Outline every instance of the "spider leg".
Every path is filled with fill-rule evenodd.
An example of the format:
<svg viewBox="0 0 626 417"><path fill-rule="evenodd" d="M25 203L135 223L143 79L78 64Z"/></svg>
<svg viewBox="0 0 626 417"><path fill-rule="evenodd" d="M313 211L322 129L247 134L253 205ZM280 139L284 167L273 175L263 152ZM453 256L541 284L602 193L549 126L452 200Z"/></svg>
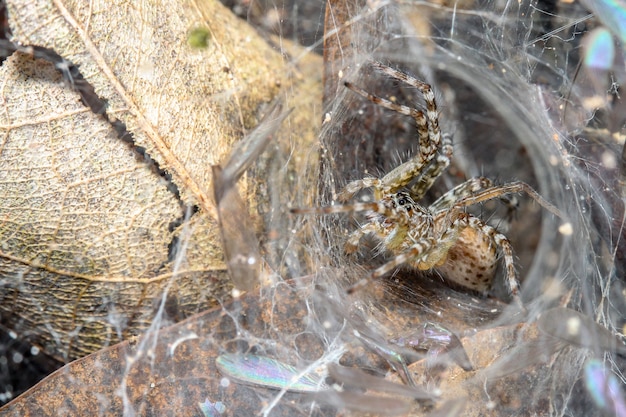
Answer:
<svg viewBox="0 0 626 417"><path fill-rule="evenodd" d="M422 94L426 103L426 113L411 107L397 104L389 100L375 96L348 82L343 83L346 87L376 104L404 115L410 116L415 120L418 132L419 151L413 158L394 169L382 178L381 183L375 185L375 198L379 199L383 194L394 192L410 183L416 178L423 177L420 187L420 198L448 165L452 154L452 145L451 138L443 135L443 141L438 120L438 112L434 94L430 86L408 75L377 62L373 62L372 66L378 70L396 79L404 82L418 89ZM368 183L356 181L349 184L342 194L342 198L347 199L363 188L367 188ZM438 153L435 166L427 173L435 177L431 179L423 174L424 168L430 164Z"/></svg>
<svg viewBox="0 0 626 417"><path fill-rule="evenodd" d="M296 214L317 214L350 213L368 211L372 213L371 221L358 229L351 233L345 245L345 250L347 254L355 252L362 237L371 233L376 235L381 242L385 241L390 246L395 246L404 239L398 235L403 236L413 228L425 227L421 223L428 223L433 221L426 212L417 205L410 207L414 211L413 216L409 215L405 208L396 208L388 199L376 202L366 203L343 204L324 207L308 208L291 208L290 211ZM393 218L393 222L386 224L383 220L388 220Z"/></svg>
<svg viewBox="0 0 626 417"><path fill-rule="evenodd" d="M459 200L473 196L476 192L493 187L493 182L485 177L475 177L477 178L472 178L458 185L441 196L429 207L434 212L438 212L438 211L453 207Z"/></svg>
<svg viewBox="0 0 626 417"><path fill-rule="evenodd" d="M418 132L419 152L415 157L394 169L386 175L379 182L376 188L383 193L393 192L405 185L418 175L422 168L426 165L433 159L437 152L439 142L432 139L429 125L423 112L407 106L399 105L388 100L375 96L356 86L349 82L345 82L344 85L354 92L366 98L372 102L383 107L411 117L415 120ZM361 189L370 186L362 180L349 183L342 193L342 198L349 198Z"/></svg>
<svg viewBox="0 0 626 417"><path fill-rule="evenodd" d="M367 177L360 180L356 180L349 183L343 189L338 196L338 200L344 202L348 200L353 196L359 191L363 189L371 187L377 190L383 189L384 185L383 181L377 178L371 177Z"/></svg>
<svg viewBox="0 0 626 417"><path fill-rule="evenodd" d="M426 105L427 132L429 136L423 137L420 130L420 155L407 162L389 173L382 179L386 183L396 183L401 180L402 187L416 178L420 178L411 189L412 195L419 200L430 188L434 182L449 165L453 152L452 140L450 136L441 134L438 118L439 114L434 93L429 85L409 75L384 65L379 62L373 62L372 66L382 72L396 79L404 82L418 89L423 95ZM404 176L392 175L397 169L399 174L404 172L411 173L409 181L404 181ZM417 159L424 153L429 156L421 161ZM425 165L432 164L424 170Z"/></svg>
<svg viewBox="0 0 626 417"><path fill-rule="evenodd" d="M346 213L354 213L368 211L372 211L387 216L399 217L394 209L386 205L384 201L378 201L376 202L370 202L346 204L340 204L322 207L292 208L290 208L290 212L296 214L323 214Z"/></svg>
<svg viewBox="0 0 626 417"><path fill-rule="evenodd" d="M469 215L469 227L481 230L481 232L489 237L501 251L505 265L507 290L509 294L522 311L527 311L519 295L519 291L520 287L515 268L513 249L511 244L507 237L478 218Z"/></svg>
<svg viewBox="0 0 626 417"><path fill-rule="evenodd" d="M542 197L529 185L520 181L517 181L501 185L497 185L487 188L472 195L462 198L456 202L456 206L461 207L473 205L485 201L500 197L507 194L511 194L523 192L525 193L547 210L562 219L566 219L566 216L556 207L547 201Z"/></svg>
<svg viewBox="0 0 626 417"><path fill-rule="evenodd" d="M507 284L509 293L520 305L519 294L519 283L516 276L512 246L508 238L491 227L485 224L484 227L493 230L493 238L495 243L502 251L506 270Z"/></svg>
<svg viewBox="0 0 626 417"><path fill-rule="evenodd" d="M429 85L409 75L378 62L372 62L372 66L382 72L394 78L412 86L419 90L422 94L426 103L426 116L428 120L428 129L429 145L435 149L431 152L435 152L439 147L441 142L441 134L439 126L438 117L439 116L434 93Z"/></svg>
<svg viewBox="0 0 626 417"><path fill-rule="evenodd" d="M364 287L370 282L377 279L398 267L419 258L427 256L430 249L435 246L436 242L435 238L430 237L421 239L413 244L407 251L399 255L375 270L368 276L358 281L347 289L347 293L351 294L359 290Z"/></svg>
<svg viewBox="0 0 626 417"><path fill-rule="evenodd" d="M420 157L425 163L433 158L439 145L439 140L433 141L431 139L432 132L426 117L422 111L403 105L397 104L389 100L373 95L349 82L344 82L344 85L349 89L376 104L380 106L407 116L411 116L415 120L418 131L418 138L420 150Z"/></svg>
<svg viewBox="0 0 626 417"><path fill-rule="evenodd" d="M420 200L432 186L435 181L442 173L449 166L453 151L452 139L447 135L443 135L441 151L437 156L420 175L410 188L411 194L416 200Z"/></svg>
<svg viewBox="0 0 626 417"><path fill-rule="evenodd" d="M396 229L403 227L409 229L412 225L424 220L425 215L410 217L402 208L397 208L393 206L390 200L381 200L376 202L345 204L341 204L322 207L300 208L291 208L290 212L296 214L323 214L346 213L369 212L375 215L378 214L383 219L392 219ZM372 219L367 225L355 231L356 235L349 238L348 244L357 243L363 235L372 232L381 238L381 240L390 235L389 231L385 231L380 219ZM423 210L416 206L413 210ZM368 225L374 225L369 228Z"/></svg>
<svg viewBox="0 0 626 417"><path fill-rule="evenodd" d="M380 237L382 233L380 229L380 224L372 222L364 225L356 230L350 234L348 239L345 244L345 250L347 254L355 253L361 240L366 234L375 234Z"/></svg>

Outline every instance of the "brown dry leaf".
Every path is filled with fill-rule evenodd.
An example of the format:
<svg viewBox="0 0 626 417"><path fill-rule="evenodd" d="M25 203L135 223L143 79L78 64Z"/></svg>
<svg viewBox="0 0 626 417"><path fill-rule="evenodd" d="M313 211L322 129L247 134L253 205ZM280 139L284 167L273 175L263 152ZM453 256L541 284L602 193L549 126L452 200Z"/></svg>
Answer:
<svg viewBox="0 0 626 417"><path fill-rule="evenodd" d="M289 85L281 55L272 49L250 28L216 1L130 2L44 1L8 1L9 18L15 41L49 48L76 65L101 99L108 101L108 118L122 121L135 140L172 177L182 196L178 200L165 181L135 158L108 123L83 105L78 94L67 86L50 63L17 53L10 57L0 69L0 275L4 277L0 293L1 322L18 332L28 330L33 341L61 360L72 360L141 331L149 325L165 288L168 292L169 318L177 319L206 308L230 294L220 245L212 193L211 165L219 162L238 139L260 119L259 111L279 93L278 85ZM207 48L192 49L187 42L190 30L201 26L210 33ZM200 207L190 220L171 232L170 225L182 217L182 202ZM183 243L185 258L175 265L168 255L168 246L177 240ZM304 109L306 134L311 133L315 113ZM320 99L315 94L301 94L312 99L302 106ZM303 118L297 110L293 117Z"/></svg>
<svg viewBox="0 0 626 417"><path fill-rule="evenodd" d="M385 371L388 367L381 357L366 349L353 335L369 332L367 328L353 326L340 315L347 312L345 300L337 300L333 306L324 288L333 277L316 276L283 282L261 291L264 296L251 292L218 308L194 316L182 322L115 345L65 366L1 409L1 416L55 416L63 412L82 416L159 415L202 416L198 403L220 401L226 408L224 416L259 416L280 395L279 391L262 385L245 385L228 378L217 370L215 360L222 353L244 352L270 357L288 364L302 366L331 353L337 346L327 344L327 334L319 334L311 328L310 313L325 315L331 309L340 316L328 315L329 335L341 329L347 350L340 360L342 364L356 369ZM289 416L305 414L311 416L364 415L340 404L339 410L329 406L317 407L311 405L312 397L296 393L288 393L271 409L271 416ZM388 320L405 329L416 328L422 319L414 307L387 292L384 303L388 308ZM434 306L472 324L479 322L480 317L461 314L458 299L447 297L441 300L433 296ZM351 407L374 402L371 408L382 409L377 393L357 397ZM475 356L481 350L487 352L483 344L486 336L481 336L469 349L475 364L482 365ZM424 402L411 402L417 408ZM417 369L419 363L414 363L411 369ZM407 396L396 402L407 401ZM323 285L313 286L314 281Z"/></svg>
<svg viewBox="0 0 626 417"><path fill-rule="evenodd" d="M260 340L275 337L276 328L258 325L258 320L268 315L273 318L283 336L299 340L305 335L313 335L306 330L307 294L288 283L276 287L271 298L261 298L252 293L238 300L158 331L158 336L149 333L139 338L121 343L67 365L0 410L1 416L56 416L61 414L83 416L161 415L190 416L203 416L198 404L207 401L223 403L227 410L225 416L259 416L267 403L266 399L275 397L278 392L262 387L252 387L232 382L224 386L222 376L216 369L215 358L224 352L224 347L236 340L241 331L248 332ZM299 414L297 407L311 408L310 399L302 396L291 396L289 401L281 401L272 409L271 416L291 416ZM321 339L314 338L298 345L300 354L315 357L323 343ZM306 414L316 416L333 416L334 410L315 410Z"/></svg>

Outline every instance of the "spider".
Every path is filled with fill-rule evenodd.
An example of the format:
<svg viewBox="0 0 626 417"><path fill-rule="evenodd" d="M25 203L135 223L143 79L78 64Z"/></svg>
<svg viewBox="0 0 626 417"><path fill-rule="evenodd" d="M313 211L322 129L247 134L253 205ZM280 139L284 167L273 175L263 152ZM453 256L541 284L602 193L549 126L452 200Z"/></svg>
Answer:
<svg viewBox="0 0 626 417"><path fill-rule="evenodd" d="M371 94L348 82L343 83L347 88L378 105L413 118L416 122L419 153L380 178L368 177L348 183L337 198L344 203L361 190L370 187L373 191L374 202L358 202L313 208L293 208L290 212L301 214L318 214L366 212L367 222L351 233L346 243L346 252L351 253L356 251L361 240L365 235L373 235L379 242L382 250L391 253L394 257L348 289L349 294L401 266L405 266L422 271L436 269L444 278L457 285L483 294L488 292L491 288L498 260L497 249L501 252L505 264L507 288L511 296L521 305L511 242L505 236L479 218L465 212L465 207L510 194L524 192L556 216L563 217L558 209L546 201L529 185L520 181L497 185L485 177L472 178L451 189L426 208L418 203L449 165L453 151L452 138L440 131L436 101L431 86L411 76L377 62L371 64L376 70L416 88L424 96L425 111L398 104Z"/></svg>

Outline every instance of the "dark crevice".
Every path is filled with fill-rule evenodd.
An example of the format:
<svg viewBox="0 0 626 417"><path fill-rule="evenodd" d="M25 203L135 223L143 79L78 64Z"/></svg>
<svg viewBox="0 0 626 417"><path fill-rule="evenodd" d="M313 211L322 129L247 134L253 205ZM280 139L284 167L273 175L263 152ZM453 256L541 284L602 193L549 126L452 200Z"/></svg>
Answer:
<svg viewBox="0 0 626 417"><path fill-rule="evenodd" d="M172 233L180 226L190 219L191 217L199 211L199 207L196 205L187 205L183 207L183 215L171 222L168 226L168 231ZM180 237L174 233L172 239L168 246L168 257L167 262L173 262L176 258L178 254L178 250L180 247Z"/></svg>
<svg viewBox="0 0 626 417"><path fill-rule="evenodd" d="M7 8L6 1L0 0L0 40L6 40L10 39L12 35L8 19L8 12ZM5 54L0 53L0 66L6 58Z"/></svg>
<svg viewBox="0 0 626 417"><path fill-rule="evenodd" d="M24 392L40 380L62 366L64 364L53 357L49 356L38 347L30 343L28 336L24 334L17 334L11 330L0 324L0 356L5 358L0 364L0 407L20 394Z"/></svg>

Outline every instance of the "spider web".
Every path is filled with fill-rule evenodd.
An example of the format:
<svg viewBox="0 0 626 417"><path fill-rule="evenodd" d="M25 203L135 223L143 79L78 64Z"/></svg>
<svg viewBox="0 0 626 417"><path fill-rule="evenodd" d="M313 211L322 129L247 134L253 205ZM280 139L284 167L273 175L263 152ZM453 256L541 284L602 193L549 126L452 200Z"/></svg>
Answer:
<svg viewBox="0 0 626 417"><path fill-rule="evenodd" d="M529 304L531 322L552 306L561 305L577 310L618 334L624 330L624 311L622 251L623 209L621 151L623 144L619 91L623 62L609 63L612 74L596 72L580 63L589 52L587 33L603 24L579 4L550 5L542 2L480 2L436 4L416 1L371 2L362 5L336 6L334 13L347 15L333 29L350 31L350 43L325 43L330 66L341 67L345 79L381 97L392 97L402 104L419 105L419 95L367 69L367 60L378 60L423 78L437 89L443 131L454 132L455 154L452 167L431 192L430 201L459 182L459 178L483 175L504 182L514 179L528 182L567 215L561 220L541 212L521 196L514 215L487 203L476 211L509 236L516 251L524 298ZM331 122L322 126L321 189L318 205L330 204L344 183L368 175L381 176L415 151L414 126L401 117L354 98L340 89L324 95ZM579 377L587 357L602 356L623 382L618 356L602 353L601 342L591 344L591 350L562 351L552 365L552 376L536 379L533 388L521 396L522 403L542 393L552 399L551 415L579 415L587 407L593 407ZM361 252L357 266L347 267L341 250L345 237L354 226L350 220L325 217L312 221L315 236L320 260L326 258L330 242L330 264L343 270L340 275L363 274L358 265L380 265L385 260L372 245ZM384 284L383 295L366 306L367 313L377 318L391 294L414 304L425 319L434 319L433 296L414 286L415 274L400 270ZM441 287L439 291L477 314L481 309L457 293ZM509 318L504 314L487 326L506 323ZM485 410L489 408L489 388L483 394ZM447 310L449 316L438 322L453 321L454 312ZM600 100L600 106L589 105L592 100ZM520 353L514 350L504 354L514 356ZM602 332L591 327L590 334Z"/></svg>
<svg viewBox="0 0 626 417"><path fill-rule="evenodd" d="M325 79L319 143L298 154L298 126L291 121L271 128L291 132L271 145L251 169L268 199L258 204L262 224L259 240L264 261L263 287L236 301L223 300L219 309L172 330L158 330L170 320L164 313L170 285L155 300L155 315L134 350L121 350L120 357L92 358L96 372L106 372L108 363L121 363L113 397L122 399L124 416L157 412L135 398L132 384L139 369L152 375L163 395L181 398L183 389L224 405L229 415L358 415L360 404L374 414L391 414L379 397L359 392L356 402L346 395L330 402L262 386L245 387L217 372L214 357L225 353L247 353L293 365L304 373L337 362L403 383L382 352L391 339L410 334L424 323L438 323L454 331L461 339L479 374L455 369L449 379L418 361L409 369L416 383L440 390L443 400L430 404L407 403L415 416L451 405L447 398L469 396L473 402L452 415L582 415L598 411L581 377L590 357L599 357L624 385L623 360L603 342L604 329L620 334L625 326L622 170L622 126L619 91L623 64L618 58L607 73L588 71L582 64L588 32L606 23L579 3L484 1L374 1L342 4L316 2L275 4L271 2L229 2L231 10L259 30L273 46L292 40L307 46L299 55L285 55L289 65L299 65L307 55L326 54ZM346 237L365 217L339 216L300 217L287 215L289 206L307 207L330 204L345 183L369 175L380 177L416 152L415 128L409 119L355 97L341 86L344 79L382 97L393 97L400 103L424 107L418 93L368 69L367 61L374 59L427 80L436 91L442 131L454 134L454 162L422 202L427 204L468 177L482 175L502 183L514 180L526 181L567 216L557 219L524 196L502 202L493 200L471 210L508 236L513 245L528 314L521 320L518 312L498 300L506 297L499 269L492 299L447 286L438 276L402 270L347 298L345 288L390 258L367 239L356 257L347 257L343 250ZM554 334L556 342L539 344L533 330L558 328L566 323L546 323L545 312L559 304L593 319L582 322L588 340ZM181 415L200 415L199 400L187 393L191 401L171 403ZM160 362L187 348L195 360L167 367ZM175 262L182 262L189 247L182 232ZM105 407L112 399L100 398L102 415L112 412ZM501 358L493 363L478 355L481 348L490 359ZM463 391L451 381L468 381ZM304 167L300 172L288 167L294 162ZM357 382L355 377L342 381L348 386ZM175 374L180 387L166 378ZM4 363L15 362L15 356L5 357ZM356 199L368 199L367 191Z"/></svg>

